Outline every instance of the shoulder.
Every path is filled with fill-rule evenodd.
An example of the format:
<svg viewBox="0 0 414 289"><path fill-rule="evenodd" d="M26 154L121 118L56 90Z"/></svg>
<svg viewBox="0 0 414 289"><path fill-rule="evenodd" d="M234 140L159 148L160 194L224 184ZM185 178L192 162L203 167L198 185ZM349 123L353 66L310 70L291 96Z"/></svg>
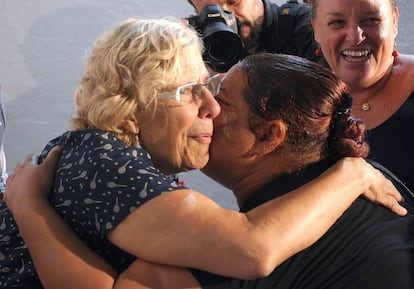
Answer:
<svg viewBox="0 0 414 289"><path fill-rule="evenodd" d="M404 91L407 90L407 93L411 93L414 89L414 55L402 54L403 55L399 55L397 60L395 61L394 68L393 72L395 75L394 79L398 79L399 87L403 89Z"/></svg>
<svg viewBox="0 0 414 289"><path fill-rule="evenodd" d="M297 1L287 1L287 2L279 6L281 16L282 15L292 15L296 17L301 17L304 15L308 16L309 14L310 16L311 9L308 4L300 3Z"/></svg>
<svg viewBox="0 0 414 289"><path fill-rule="evenodd" d="M414 77L414 55L402 54L400 55L399 55L395 62L395 65L398 69L397 73L407 75L410 77Z"/></svg>

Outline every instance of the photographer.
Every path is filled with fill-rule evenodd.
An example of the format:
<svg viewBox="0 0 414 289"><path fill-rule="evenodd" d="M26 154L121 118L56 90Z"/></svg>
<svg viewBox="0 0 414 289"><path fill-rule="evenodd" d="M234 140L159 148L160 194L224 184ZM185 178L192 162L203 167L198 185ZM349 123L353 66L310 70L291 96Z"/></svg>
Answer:
<svg viewBox="0 0 414 289"><path fill-rule="evenodd" d="M315 51L318 47L314 39L313 30L310 21L310 16L311 8L308 4L300 3L295 0L290 0L280 6L267 0L188 0L198 14L196 17L196 24L189 22L194 26L205 36L202 32L213 22L207 18L208 10L214 8L214 4L221 9L223 18L230 18L229 14L236 18L238 28L235 32L241 39L243 47L243 52L235 62L235 56L225 59L231 53L227 51L223 52L223 59L218 68L212 63L211 59L215 57L207 51L204 58L213 70L221 72L225 72L235 63L246 55L261 52L280 53L296 55L324 64L324 59L320 56L315 55ZM219 47L227 50L232 49L231 43L224 44L220 43ZM235 55L238 50L238 48L233 51ZM211 46L215 43L208 45L206 46Z"/></svg>

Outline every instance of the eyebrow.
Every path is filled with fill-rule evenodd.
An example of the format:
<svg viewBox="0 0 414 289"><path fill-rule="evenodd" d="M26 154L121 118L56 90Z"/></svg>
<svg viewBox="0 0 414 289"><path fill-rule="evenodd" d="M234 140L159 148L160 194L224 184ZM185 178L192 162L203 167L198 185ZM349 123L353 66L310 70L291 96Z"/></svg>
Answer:
<svg viewBox="0 0 414 289"><path fill-rule="evenodd" d="M375 15L379 14L379 9L370 7L364 10L362 10L362 14L367 15ZM338 17L342 16L343 18L344 14L345 13L337 12L330 12L325 15L329 16Z"/></svg>
<svg viewBox="0 0 414 289"><path fill-rule="evenodd" d="M329 12L331 13L327 13L326 16L333 17L344 17L344 14L343 13L335 12Z"/></svg>

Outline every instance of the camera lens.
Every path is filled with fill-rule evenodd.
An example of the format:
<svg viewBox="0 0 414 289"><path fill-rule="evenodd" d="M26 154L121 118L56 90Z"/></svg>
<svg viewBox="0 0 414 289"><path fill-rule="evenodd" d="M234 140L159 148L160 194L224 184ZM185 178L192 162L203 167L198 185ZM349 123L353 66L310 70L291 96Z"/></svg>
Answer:
<svg viewBox="0 0 414 289"><path fill-rule="evenodd" d="M213 58L218 59L222 59L233 58L237 51L238 45L238 41L236 37L231 33L221 32L217 32L214 36L207 40L206 41L208 45L208 52Z"/></svg>
<svg viewBox="0 0 414 289"><path fill-rule="evenodd" d="M219 72L226 72L243 57L244 49L243 43L238 35L232 31L223 23L213 23L215 24L207 26L204 32L204 42L205 48L204 59L208 65L210 65L213 70Z"/></svg>
<svg viewBox="0 0 414 289"><path fill-rule="evenodd" d="M232 13L224 10L218 5L211 4L204 7L198 16L195 16L187 18L189 22L202 36L205 49L203 56L204 61L216 72L226 72L244 56L244 45L237 32L237 20Z"/></svg>

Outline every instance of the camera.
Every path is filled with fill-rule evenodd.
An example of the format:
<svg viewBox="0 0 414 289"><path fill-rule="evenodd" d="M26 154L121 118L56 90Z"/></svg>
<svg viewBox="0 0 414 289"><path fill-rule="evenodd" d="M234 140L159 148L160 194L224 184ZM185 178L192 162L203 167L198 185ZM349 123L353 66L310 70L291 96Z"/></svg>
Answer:
<svg viewBox="0 0 414 289"><path fill-rule="evenodd" d="M193 26L201 36L205 47L203 55L204 62L211 67L211 69L217 72L226 72L235 64L244 57L244 45L238 34L238 23L236 18L233 13L224 10L218 5L206 5L198 15L186 18L191 26Z"/></svg>

